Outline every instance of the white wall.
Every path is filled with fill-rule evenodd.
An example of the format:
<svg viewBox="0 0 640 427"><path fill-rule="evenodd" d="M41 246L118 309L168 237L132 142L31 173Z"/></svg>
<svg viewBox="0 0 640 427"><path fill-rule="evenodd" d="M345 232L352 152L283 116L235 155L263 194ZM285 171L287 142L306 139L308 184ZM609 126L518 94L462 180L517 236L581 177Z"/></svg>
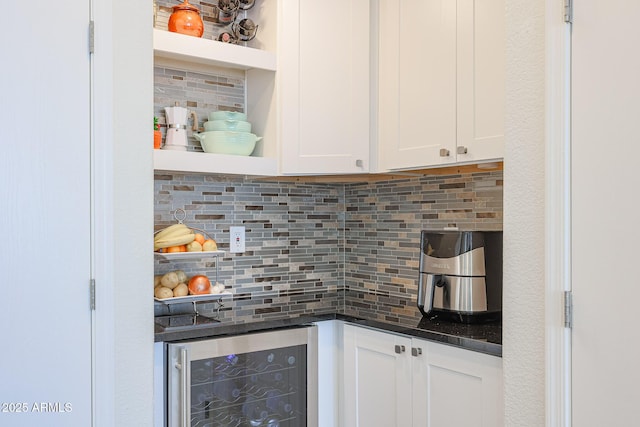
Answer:
<svg viewBox="0 0 640 427"><path fill-rule="evenodd" d="M507 59L506 140L504 174L504 285L503 355L505 398L505 426L536 427L545 425L545 403L544 278L544 221L545 109L545 86L544 1L510 0L506 4L507 21Z"/></svg>

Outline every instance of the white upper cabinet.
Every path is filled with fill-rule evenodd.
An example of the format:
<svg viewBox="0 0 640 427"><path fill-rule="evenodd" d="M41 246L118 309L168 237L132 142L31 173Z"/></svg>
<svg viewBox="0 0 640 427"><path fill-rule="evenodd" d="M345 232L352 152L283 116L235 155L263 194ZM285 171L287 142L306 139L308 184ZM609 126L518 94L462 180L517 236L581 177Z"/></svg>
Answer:
<svg viewBox="0 0 640 427"><path fill-rule="evenodd" d="M155 61L175 61L204 72L209 66L243 69L246 77L246 108L254 125L254 133L263 137L250 159L232 156L155 152L156 169L258 175L351 174L426 167L502 159L504 143L504 50L504 0L380 0L376 3L365 0L328 1L264 0L256 18L261 24L259 49L232 45L154 30Z"/></svg>
<svg viewBox="0 0 640 427"><path fill-rule="evenodd" d="M504 0L381 0L379 13L378 90L378 130L379 170L406 169L503 158L504 137Z"/></svg>
<svg viewBox="0 0 640 427"><path fill-rule="evenodd" d="M504 0L458 0L457 37L457 111L458 120L457 133L457 162L471 162L502 158L504 154L505 78L505 7Z"/></svg>
<svg viewBox="0 0 640 427"><path fill-rule="evenodd" d="M378 139L380 146L379 166L382 170L409 168L423 165L427 162L434 164L447 164L455 161L455 156L439 156L440 150L455 151L456 129L456 2L447 0L380 0L378 88L379 92Z"/></svg>
<svg viewBox="0 0 640 427"><path fill-rule="evenodd" d="M278 87L280 99L280 169L282 174L326 174L359 173L369 172L370 119L370 2L366 0L325 0L321 1L287 1L282 3L280 43L278 51Z"/></svg>

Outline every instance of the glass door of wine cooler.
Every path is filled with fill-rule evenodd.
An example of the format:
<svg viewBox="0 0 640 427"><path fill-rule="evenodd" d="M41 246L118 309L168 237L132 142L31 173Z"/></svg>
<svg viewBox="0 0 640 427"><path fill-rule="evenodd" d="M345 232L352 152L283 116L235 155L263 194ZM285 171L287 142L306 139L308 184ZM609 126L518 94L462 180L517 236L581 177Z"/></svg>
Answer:
<svg viewBox="0 0 640 427"><path fill-rule="evenodd" d="M317 425L317 334L315 326L244 335L169 345L168 359L169 415L169 427L220 427L224 426L271 427L312 427Z"/></svg>

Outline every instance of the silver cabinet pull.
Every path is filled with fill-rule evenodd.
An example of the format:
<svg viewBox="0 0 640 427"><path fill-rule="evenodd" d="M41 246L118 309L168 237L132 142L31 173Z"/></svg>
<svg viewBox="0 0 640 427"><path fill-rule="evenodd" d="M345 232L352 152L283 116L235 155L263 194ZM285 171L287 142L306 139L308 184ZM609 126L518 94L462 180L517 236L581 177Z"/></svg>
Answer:
<svg viewBox="0 0 640 427"><path fill-rule="evenodd" d="M404 352L405 352L405 346L403 345L395 345L395 353L400 354Z"/></svg>
<svg viewBox="0 0 640 427"><path fill-rule="evenodd" d="M356 167L363 167L363 160L359 159L357 159L355 165L356 163Z"/></svg>
<svg viewBox="0 0 640 427"><path fill-rule="evenodd" d="M448 157L450 155L450 151L448 149L442 148L439 152L440 157Z"/></svg>
<svg viewBox="0 0 640 427"><path fill-rule="evenodd" d="M467 154L467 147L462 146L458 146L460 147L457 147L457 154Z"/></svg>
<svg viewBox="0 0 640 427"><path fill-rule="evenodd" d="M413 346L411 350L412 356L416 357L421 355L422 353L422 349L420 348L415 348Z"/></svg>

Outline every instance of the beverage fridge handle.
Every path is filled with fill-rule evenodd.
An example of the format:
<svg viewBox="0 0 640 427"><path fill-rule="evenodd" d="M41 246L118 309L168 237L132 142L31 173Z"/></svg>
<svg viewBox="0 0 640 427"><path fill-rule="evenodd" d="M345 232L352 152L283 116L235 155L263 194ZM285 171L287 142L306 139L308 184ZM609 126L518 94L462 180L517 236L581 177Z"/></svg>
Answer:
<svg viewBox="0 0 640 427"><path fill-rule="evenodd" d="M187 348L182 348L180 351L180 359L177 367L180 371L180 387L181 397L180 401L181 423L181 427L189 427L190 421L189 376L189 360Z"/></svg>

